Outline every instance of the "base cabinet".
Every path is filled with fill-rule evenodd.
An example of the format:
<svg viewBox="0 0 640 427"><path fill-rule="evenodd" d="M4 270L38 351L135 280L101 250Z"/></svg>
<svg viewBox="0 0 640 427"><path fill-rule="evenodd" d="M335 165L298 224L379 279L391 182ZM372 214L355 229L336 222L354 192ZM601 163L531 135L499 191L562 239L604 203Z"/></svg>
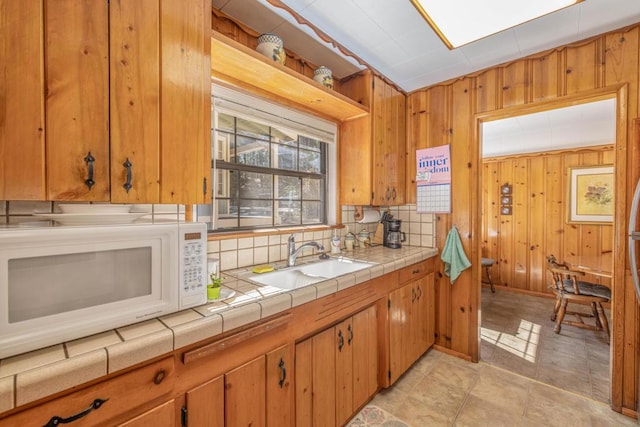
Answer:
<svg viewBox="0 0 640 427"><path fill-rule="evenodd" d="M371 306L336 325L317 334L301 342L296 345L296 426L331 426L342 425L378 390L377 375L378 358L377 349L376 306Z"/></svg>
<svg viewBox="0 0 640 427"><path fill-rule="evenodd" d="M185 422L187 426L206 426L211 427L234 426L271 427L292 426L293 400L292 383L290 379L292 363L292 346L285 345L246 363L191 390L186 393Z"/></svg>
<svg viewBox="0 0 640 427"><path fill-rule="evenodd" d="M434 272L420 278L413 280L389 294L389 366L389 384L393 384L412 364L435 343L435 299Z"/></svg>

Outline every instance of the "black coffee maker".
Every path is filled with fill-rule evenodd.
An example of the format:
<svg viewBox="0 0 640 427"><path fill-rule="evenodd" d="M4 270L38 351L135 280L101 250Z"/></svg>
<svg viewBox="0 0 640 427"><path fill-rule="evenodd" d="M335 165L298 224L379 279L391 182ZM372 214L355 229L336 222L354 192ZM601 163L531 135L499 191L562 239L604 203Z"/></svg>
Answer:
<svg viewBox="0 0 640 427"><path fill-rule="evenodd" d="M384 226L384 232L383 245L390 248L397 249L402 247L402 242L405 242L406 237L404 232L400 231L401 225L401 220L397 219L390 219L383 222Z"/></svg>

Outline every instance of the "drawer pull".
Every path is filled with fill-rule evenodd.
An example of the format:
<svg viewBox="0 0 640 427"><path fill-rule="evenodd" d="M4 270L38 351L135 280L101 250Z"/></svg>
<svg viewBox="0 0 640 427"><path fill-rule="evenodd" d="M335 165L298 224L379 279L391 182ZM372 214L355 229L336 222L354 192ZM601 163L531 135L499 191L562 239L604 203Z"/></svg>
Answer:
<svg viewBox="0 0 640 427"><path fill-rule="evenodd" d="M166 376L166 372L163 368L162 370L158 371L155 376L153 380L154 384L158 385L162 383Z"/></svg>
<svg viewBox="0 0 640 427"><path fill-rule="evenodd" d="M417 269L412 270L412 274L416 274L420 273L420 269L419 268L415 268Z"/></svg>
<svg viewBox="0 0 640 427"><path fill-rule="evenodd" d="M286 380L286 372L285 363L283 359L281 358L278 365L281 371L281 375L280 377L279 384L280 388L283 388Z"/></svg>
<svg viewBox="0 0 640 427"><path fill-rule="evenodd" d="M56 426L60 424L66 424L71 423L87 415L95 409L99 409L108 399L100 399L98 398L93 401L89 407L82 411L78 413L67 418L63 418L58 416L53 416L49 421L44 427L52 427Z"/></svg>
<svg viewBox="0 0 640 427"><path fill-rule="evenodd" d="M123 164L126 170L126 181L124 185L123 183L123 188L125 189L128 194L132 187L132 164L129 160L128 157Z"/></svg>
<svg viewBox="0 0 640 427"><path fill-rule="evenodd" d="M91 190L92 186L95 185L94 176L94 165L95 159L92 155L90 151L83 160L87 163L88 175L87 179L84 181L87 187Z"/></svg>

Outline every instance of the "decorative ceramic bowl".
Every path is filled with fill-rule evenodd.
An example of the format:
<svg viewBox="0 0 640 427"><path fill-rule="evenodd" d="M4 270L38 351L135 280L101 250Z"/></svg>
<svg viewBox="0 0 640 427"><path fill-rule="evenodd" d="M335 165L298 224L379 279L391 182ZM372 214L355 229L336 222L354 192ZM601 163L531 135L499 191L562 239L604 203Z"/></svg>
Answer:
<svg viewBox="0 0 640 427"><path fill-rule="evenodd" d="M256 51L278 63L284 65L286 57L286 53L284 49L282 39L278 36L272 33L266 33L259 36L257 40L258 44L256 48Z"/></svg>
<svg viewBox="0 0 640 427"><path fill-rule="evenodd" d="M324 66L321 66L315 70L313 79L318 82L322 84L326 87L331 89L333 88L333 84L332 71L328 68Z"/></svg>

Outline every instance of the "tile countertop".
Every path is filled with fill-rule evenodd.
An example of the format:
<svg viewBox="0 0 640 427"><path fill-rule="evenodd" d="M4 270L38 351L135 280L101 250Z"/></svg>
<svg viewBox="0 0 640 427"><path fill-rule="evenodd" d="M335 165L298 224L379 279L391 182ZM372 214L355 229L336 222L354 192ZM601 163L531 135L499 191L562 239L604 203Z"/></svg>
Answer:
<svg viewBox="0 0 640 427"><path fill-rule="evenodd" d="M235 295L227 300L214 302L157 318L23 354L0 360L0 413L89 381L247 324L328 295L437 255L437 249L405 246L399 249L391 249L378 246L342 253L346 257L376 263L368 268L293 290L286 290L258 284L247 279L253 274L250 267L223 272L223 287L235 291ZM296 265L317 260L317 256L299 257ZM286 266L283 261L271 264L278 268Z"/></svg>

